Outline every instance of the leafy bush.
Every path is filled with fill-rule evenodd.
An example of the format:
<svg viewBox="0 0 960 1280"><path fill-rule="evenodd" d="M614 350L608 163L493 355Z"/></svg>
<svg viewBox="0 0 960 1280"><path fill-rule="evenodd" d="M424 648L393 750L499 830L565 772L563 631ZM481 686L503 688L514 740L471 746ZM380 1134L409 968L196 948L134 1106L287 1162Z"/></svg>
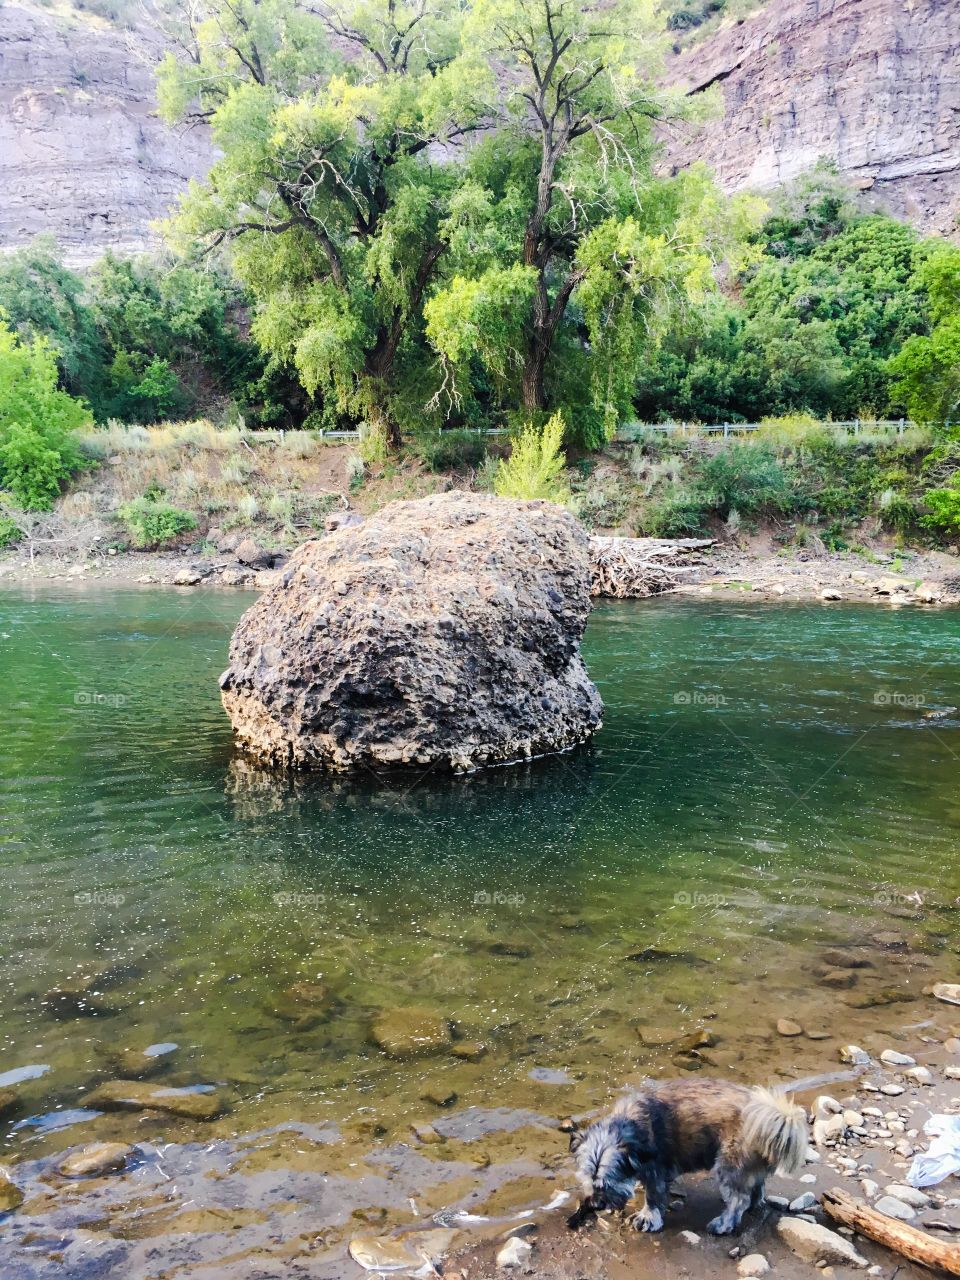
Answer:
<svg viewBox="0 0 960 1280"><path fill-rule="evenodd" d="M922 502L930 510L920 518L920 522L924 527L953 535L960 534L960 479L954 479L946 487L927 490L923 495Z"/></svg>
<svg viewBox="0 0 960 1280"><path fill-rule="evenodd" d="M767 417L762 420L753 438L757 442L769 444L775 447L795 451L805 446L821 443L829 438L829 431L822 421L808 414L799 413L774 417Z"/></svg>
<svg viewBox="0 0 960 1280"><path fill-rule="evenodd" d="M702 529L709 507L704 495L693 488L678 484L671 486L660 496L648 503L644 510L638 532L649 536L669 538L680 537L698 532Z"/></svg>
<svg viewBox="0 0 960 1280"><path fill-rule="evenodd" d="M528 423L514 440L510 456L499 463L494 478L494 490L500 496L522 499L545 499L559 503L565 502L571 497L564 478L565 460L562 450L564 424L559 412L552 416L541 430Z"/></svg>
<svg viewBox="0 0 960 1280"><path fill-rule="evenodd" d="M0 549L6 548L14 544L19 541L22 535L22 531L17 523L11 518L4 515L0 515Z"/></svg>
<svg viewBox="0 0 960 1280"><path fill-rule="evenodd" d="M418 435L412 442L412 450L431 472L455 470L477 469L482 465L487 454L486 438L478 432L461 430L448 430L440 432Z"/></svg>
<svg viewBox="0 0 960 1280"><path fill-rule="evenodd" d="M193 530L197 527L197 521L190 513L156 498L144 495L129 502L120 508L118 514L126 525L135 546L142 548L158 547L169 543L185 532Z"/></svg>
<svg viewBox="0 0 960 1280"><path fill-rule="evenodd" d="M76 430L90 422L90 415L83 403L58 389L56 361L52 348L45 339L38 338L31 342L21 341L0 318L0 487L9 490L20 505L29 510L50 509L65 480L84 463L75 435Z"/></svg>
<svg viewBox="0 0 960 1280"><path fill-rule="evenodd" d="M909 496L889 486L878 495L878 506L881 522L885 527L903 532L913 524L917 518L916 505Z"/></svg>
<svg viewBox="0 0 960 1280"><path fill-rule="evenodd" d="M711 506L726 518L734 508L742 515L755 514L765 509L784 513L797 508L798 496L787 473L769 447L746 444L725 448L703 462L697 487Z"/></svg>

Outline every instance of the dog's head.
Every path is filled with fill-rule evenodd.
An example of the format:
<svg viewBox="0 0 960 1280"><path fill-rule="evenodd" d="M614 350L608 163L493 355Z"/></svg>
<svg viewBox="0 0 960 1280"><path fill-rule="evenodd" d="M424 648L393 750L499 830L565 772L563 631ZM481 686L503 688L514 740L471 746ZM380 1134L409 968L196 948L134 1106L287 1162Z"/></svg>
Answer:
<svg viewBox="0 0 960 1280"><path fill-rule="evenodd" d="M636 1127L630 1119L614 1116L597 1121L584 1130L575 1130L570 1133L570 1150L575 1155L577 1176L584 1198L580 1211L622 1210L633 1193L639 1173L637 1158L639 1142Z"/></svg>

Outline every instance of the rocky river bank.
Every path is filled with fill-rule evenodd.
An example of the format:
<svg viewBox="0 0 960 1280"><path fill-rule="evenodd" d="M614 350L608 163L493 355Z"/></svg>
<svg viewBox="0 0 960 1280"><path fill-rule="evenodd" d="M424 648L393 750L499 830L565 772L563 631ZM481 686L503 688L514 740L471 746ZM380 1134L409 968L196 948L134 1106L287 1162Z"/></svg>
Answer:
<svg viewBox="0 0 960 1280"><path fill-rule="evenodd" d="M27 1115L40 1082L29 1068L1 1077L8 1163L0 1187L4 1217L0 1273L35 1280L51 1277L238 1277L343 1280L364 1274L421 1274L473 1280L528 1274L551 1280L617 1280L630 1277L782 1276L786 1280L855 1272L908 1280L927 1274L881 1247L832 1226L820 1210L821 1193L838 1184L876 1208L949 1241L960 1228L960 1179L951 1178L921 1194L904 1183L911 1158L928 1144L922 1125L931 1113L960 1114L960 1013L956 955L914 951L910 933L889 929L822 949L812 967L809 1000L765 1012L733 1003L651 1023L646 1010L635 1021L636 1073L605 1080L598 1045L592 1074L562 1062L525 1065L494 1107L426 1083L442 1060L461 1060L482 1080L488 1046L463 1040L449 1022L416 1008L385 1010L370 1023L371 1046L405 1067L417 1083L421 1102L400 1119L378 1098L341 1123L307 1121L295 1094L276 1099L273 1122L249 1128L257 1093L253 1082L191 1080L171 1043L116 1051L88 1086L39 1117ZM661 1236L639 1236L607 1216L577 1234L564 1226L576 1193L561 1123L562 1114L590 1115L607 1105L623 1085L692 1070L750 1081L793 1083L814 1120L808 1169L797 1179L772 1179L766 1209L748 1215L740 1235L716 1240L703 1230L718 1201L710 1178L685 1178L677 1186L667 1228ZM290 992L299 1017L322 1016L314 992ZM91 1026L62 1002L57 1009L66 1027Z"/></svg>

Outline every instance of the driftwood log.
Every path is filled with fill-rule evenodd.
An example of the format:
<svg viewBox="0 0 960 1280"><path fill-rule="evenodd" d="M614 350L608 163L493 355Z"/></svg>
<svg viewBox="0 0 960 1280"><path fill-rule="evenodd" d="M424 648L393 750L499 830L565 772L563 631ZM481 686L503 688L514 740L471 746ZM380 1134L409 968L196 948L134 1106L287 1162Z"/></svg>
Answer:
<svg viewBox="0 0 960 1280"><path fill-rule="evenodd" d="M668 540L652 538L624 538L593 536L591 540L592 566L592 595L622 598L641 598L674 590L682 584L685 576L695 573L702 563L700 552L714 544L716 539L686 539Z"/></svg>
<svg viewBox="0 0 960 1280"><path fill-rule="evenodd" d="M827 1215L834 1220L885 1246L909 1260L954 1276L960 1276L960 1245L939 1240L925 1232L898 1220L888 1217L837 1187L823 1193L822 1204Z"/></svg>

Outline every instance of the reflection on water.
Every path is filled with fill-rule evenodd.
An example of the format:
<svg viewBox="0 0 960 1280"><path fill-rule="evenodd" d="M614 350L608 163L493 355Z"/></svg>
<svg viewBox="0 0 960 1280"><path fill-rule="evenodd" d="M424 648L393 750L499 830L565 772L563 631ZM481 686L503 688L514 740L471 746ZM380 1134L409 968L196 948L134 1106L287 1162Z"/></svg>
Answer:
<svg viewBox="0 0 960 1280"><path fill-rule="evenodd" d="M455 1095L456 1106L563 1108L571 1098L587 1104L636 1071L671 1069L679 1035L707 1018L717 1038L716 1067L748 1074L761 1050L768 1070L815 1061L816 1041L791 1045L789 1063L767 1044L772 1021L786 1009L817 1034L851 1034L895 985L919 992L930 957L957 945L955 900L960 892L957 720L924 713L959 703L957 614L665 601L600 605L589 627L585 656L606 701L605 728L592 745L569 755L452 780L437 774L278 779L234 758L216 687L232 628L247 599L233 594L117 591L5 593L0 599L3 728L0 744L3 1073L43 1063L50 1071L20 1078L6 1149L34 1155L132 1124L128 1117L84 1120L83 1095L104 1080L132 1074L173 1087L217 1085L231 1109L205 1133L247 1132L290 1120L396 1133ZM477 1052L397 1063L369 1042L371 1019L381 1008L423 1006L451 1020L456 1042L477 1042ZM872 939L871 966L822 983L822 948ZM58 1109L81 1118L67 1127L19 1123ZM189 1132L189 1122L166 1118L164 1131Z"/></svg>

